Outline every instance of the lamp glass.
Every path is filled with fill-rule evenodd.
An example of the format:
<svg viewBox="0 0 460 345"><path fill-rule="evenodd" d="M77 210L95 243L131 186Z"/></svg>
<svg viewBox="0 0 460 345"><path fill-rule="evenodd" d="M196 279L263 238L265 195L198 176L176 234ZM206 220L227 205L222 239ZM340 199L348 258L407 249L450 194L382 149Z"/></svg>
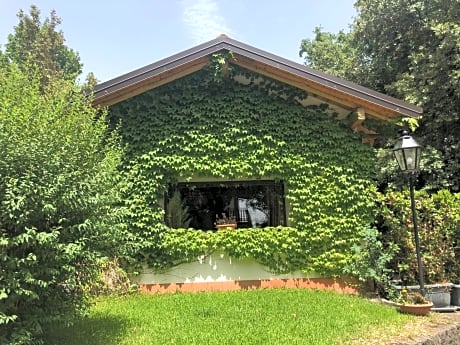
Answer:
<svg viewBox="0 0 460 345"><path fill-rule="evenodd" d="M403 135L398 141L393 149L394 154L399 166L402 171L407 172L412 172L418 170L420 162L421 154L421 147L411 136L407 135Z"/></svg>

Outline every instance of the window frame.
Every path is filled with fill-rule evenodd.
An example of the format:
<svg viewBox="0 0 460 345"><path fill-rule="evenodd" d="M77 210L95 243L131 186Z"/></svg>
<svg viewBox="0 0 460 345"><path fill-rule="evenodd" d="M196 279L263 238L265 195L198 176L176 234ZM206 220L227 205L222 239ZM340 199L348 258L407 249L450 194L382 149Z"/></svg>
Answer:
<svg viewBox="0 0 460 345"><path fill-rule="evenodd" d="M169 226L167 218L169 199L175 191L179 190L181 195L181 200L186 200L186 204L192 216L192 221L189 227L205 230L215 230L215 217L219 212L223 211L223 204L228 207L230 204L229 198L233 204L234 214L231 214L230 209L225 210L226 216L235 216L239 228L287 226L287 217L285 187L284 181L272 179L246 180L205 180L185 182L179 182L173 185L170 185L164 199L165 215L165 224ZM193 192L197 194L196 199L201 199L204 194L204 199L212 199L211 216L212 226L204 210L204 206L200 206L200 202L194 200ZM266 224L253 224L254 208L261 210L265 207L268 218ZM242 202L251 203L249 207L253 210L252 214L252 218L246 212L246 219L241 212ZM197 214L201 210L206 217L206 221L199 222ZM226 201L216 207L216 200L220 197ZM256 198L261 204L256 204ZM198 224L207 225L197 227ZM260 211L256 211L260 217ZM243 212L249 211L248 209Z"/></svg>

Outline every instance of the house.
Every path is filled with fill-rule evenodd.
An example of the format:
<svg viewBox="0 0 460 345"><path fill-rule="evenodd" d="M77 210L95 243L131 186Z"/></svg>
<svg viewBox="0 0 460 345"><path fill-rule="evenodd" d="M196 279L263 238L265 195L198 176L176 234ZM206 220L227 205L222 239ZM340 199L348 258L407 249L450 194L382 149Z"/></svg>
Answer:
<svg viewBox="0 0 460 345"><path fill-rule="evenodd" d="M213 40L98 85L95 89L94 104L108 107L111 124L118 127L126 148L125 167L130 183L125 193L130 214L129 225L144 244L142 252L143 273L136 278L145 291L212 289L228 289L256 286L318 286L347 289L346 285L327 277L339 276L353 256L349 248L361 241L360 229L372 223L372 178L375 170L373 143L379 135L379 127L402 117L419 117L423 110L418 107L282 58L222 35ZM235 219L237 230L215 231L215 224L222 217Z"/></svg>

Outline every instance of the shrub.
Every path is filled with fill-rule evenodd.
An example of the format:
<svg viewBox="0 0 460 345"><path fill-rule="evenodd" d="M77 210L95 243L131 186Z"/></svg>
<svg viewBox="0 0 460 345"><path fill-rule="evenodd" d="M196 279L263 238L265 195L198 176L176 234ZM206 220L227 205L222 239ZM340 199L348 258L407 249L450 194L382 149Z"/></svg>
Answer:
<svg viewBox="0 0 460 345"><path fill-rule="evenodd" d="M132 292L137 291L137 287L130 280L127 274L121 266L119 258L102 258L99 263L98 268L95 273L95 279L89 283L85 290L87 290L91 296L112 295L124 295Z"/></svg>
<svg viewBox="0 0 460 345"><path fill-rule="evenodd" d="M89 101L72 82L56 80L43 88L40 84L40 78L32 73L25 74L12 65L0 67L0 268L0 343L18 344L41 343L38 338L44 324L57 319L68 322L74 314L84 310L87 302L83 287L93 278L99 253L112 254L117 252L123 242L123 229L117 225L122 209L113 206L119 199L117 186L120 180L117 168L122 153L114 137L107 137L104 114L98 114Z"/></svg>
<svg viewBox="0 0 460 345"><path fill-rule="evenodd" d="M391 270L388 266L397 251L397 247L393 242L385 243L381 240L381 235L376 228L363 228L361 232L362 240L360 244L356 244L351 247L354 254L354 258L348 266L344 268L344 273L348 274L357 278L361 283L367 283L372 287L376 289L380 296L384 296L390 280ZM366 288L366 284L362 285Z"/></svg>
<svg viewBox="0 0 460 345"><path fill-rule="evenodd" d="M416 208L423 266L426 283L434 283L458 280L459 262L459 252L458 248L460 227L460 193L453 194L446 190L442 190L432 195L422 191L416 193ZM380 215L382 219L382 228L383 237L386 242L393 242L398 245L399 251L391 262L391 267L394 272L399 272L404 282L409 283L417 282L417 264L413 230L412 214L408 192L388 192L384 195L380 195Z"/></svg>

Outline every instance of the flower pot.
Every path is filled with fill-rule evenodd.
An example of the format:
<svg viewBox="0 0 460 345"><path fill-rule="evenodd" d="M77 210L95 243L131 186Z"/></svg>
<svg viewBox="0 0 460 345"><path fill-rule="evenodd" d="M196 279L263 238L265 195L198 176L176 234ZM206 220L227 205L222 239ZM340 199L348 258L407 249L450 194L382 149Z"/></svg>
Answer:
<svg viewBox="0 0 460 345"><path fill-rule="evenodd" d="M216 227L218 230L225 229L236 229L237 225L236 223L232 223L228 224L217 224Z"/></svg>
<svg viewBox="0 0 460 345"><path fill-rule="evenodd" d="M445 308L451 306L451 296L450 292L451 288L451 284L440 284L438 285L427 285L427 291L426 298L430 300L433 304L435 308Z"/></svg>
<svg viewBox="0 0 460 345"><path fill-rule="evenodd" d="M455 306L459 306L460 308L460 284L452 284L451 297L451 304Z"/></svg>
<svg viewBox="0 0 460 345"><path fill-rule="evenodd" d="M449 291L438 291L434 292L431 292L426 294L426 298L430 300L433 304L435 308L442 308L449 307L451 303L451 296Z"/></svg>
<svg viewBox="0 0 460 345"><path fill-rule="evenodd" d="M426 315L430 312L433 305L432 303L428 304L399 304L399 309L401 312L410 314L415 315Z"/></svg>

